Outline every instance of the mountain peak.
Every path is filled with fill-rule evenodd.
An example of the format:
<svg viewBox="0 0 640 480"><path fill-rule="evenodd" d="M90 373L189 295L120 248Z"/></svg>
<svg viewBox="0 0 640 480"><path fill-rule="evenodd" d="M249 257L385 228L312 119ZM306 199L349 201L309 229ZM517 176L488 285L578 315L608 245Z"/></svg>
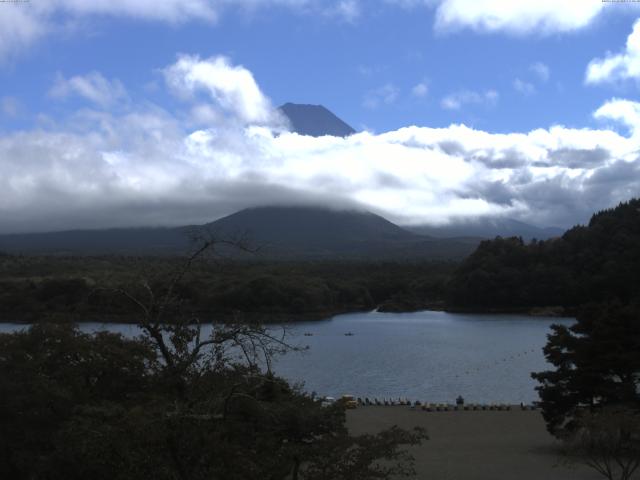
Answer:
<svg viewBox="0 0 640 480"><path fill-rule="evenodd" d="M278 108L289 120L293 131L301 135L305 135L317 137L326 135L344 137L354 134L355 130L325 107L320 105L286 103Z"/></svg>

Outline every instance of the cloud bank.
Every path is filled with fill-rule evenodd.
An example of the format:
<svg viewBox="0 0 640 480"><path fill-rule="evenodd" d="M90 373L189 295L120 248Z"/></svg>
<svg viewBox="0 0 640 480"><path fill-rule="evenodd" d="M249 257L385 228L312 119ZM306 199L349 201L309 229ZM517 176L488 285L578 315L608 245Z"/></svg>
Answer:
<svg viewBox="0 0 640 480"><path fill-rule="evenodd" d="M314 138L283 131L280 117L249 71L224 57L179 56L175 63L162 69L168 90L182 99L181 110L170 112L148 102L136 103L130 100L117 108L80 88L84 83L73 79L104 79L98 72L60 80L67 90L86 100L86 105L61 122L43 128L0 134L0 232L8 232L143 225L175 225L206 222L248 206L272 204L314 204L366 208L401 223L443 223L454 219L486 215L508 216L543 225L569 225L586 219L593 212L640 193L640 165L637 133L640 126L640 104L626 100L612 100L593 113L602 122L621 122L631 130L628 137L609 129L573 129L557 126L524 133L495 134L455 124L445 128L410 127L377 135L365 132L342 138L328 136ZM99 80L89 85L118 86L116 80Z"/></svg>

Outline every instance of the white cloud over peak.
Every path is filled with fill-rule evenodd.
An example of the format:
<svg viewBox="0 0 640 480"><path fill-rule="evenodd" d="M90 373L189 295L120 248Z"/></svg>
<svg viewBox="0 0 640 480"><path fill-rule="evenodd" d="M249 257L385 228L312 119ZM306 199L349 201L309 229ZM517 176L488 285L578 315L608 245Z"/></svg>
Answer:
<svg viewBox="0 0 640 480"><path fill-rule="evenodd" d="M497 134L454 124L444 128L409 127L377 135L365 131L345 138L327 136L316 138L285 132L274 133L264 120L269 118L270 105L249 71L222 57L183 56L163 70L171 88L181 88L188 99L183 111L170 112L147 103L130 101L120 108L81 109L67 119L41 128L0 134L0 193L0 232L142 225L173 225L203 223L245 207L274 204L318 204L366 208L399 223L441 223L464 217L504 215L543 225L567 225L586 220L592 212L624 200L640 190L640 165L637 138L606 129L572 129L558 126L526 132ZM640 125L638 104L614 99L593 114L600 118ZM194 127L183 120L197 110L202 124Z"/></svg>
<svg viewBox="0 0 640 480"><path fill-rule="evenodd" d="M625 48L623 52L616 54L609 54L604 58L593 59L588 65L585 78L586 84L594 84L632 79L640 80L640 20L636 20L631 33L627 39Z"/></svg>
<svg viewBox="0 0 640 480"><path fill-rule="evenodd" d="M236 66L231 64L230 60L222 56L212 57L204 60L192 55L180 55L176 63L163 70L165 79L172 91L180 97L187 99L195 99L200 91L207 93L213 104L208 106L228 115L244 124L274 125L282 123L282 119L269 100L260 89L251 72L242 66Z"/></svg>
<svg viewBox="0 0 640 480"><path fill-rule="evenodd" d="M463 90L452 93L444 97L441 101L441 107L448 110L459 110L466 104L478 104L488 106L492 106L496 104L499 98L499 95L497 91L491 89L483 92L479 92L468 90Z"/></svg>
<svg viewBox="0 0 640 480"><path fill-rule="evenodd" d="M482 0L442 0L436 11L436 29L441 31L458 30L466 28L481 32L493 32L502 31L515 34L548 34L556 32L570 32L586 27L593 21L606 5L600 0L546 0L524 1Z"/></svg>
<svg viewBox="0 0 640 480"><path fill-rule="evenodd" d="M54 98L63 99L73 95L82 97L102 107L106 107L120 100L126 99L127 95L126 89L118 79L108 80L98 72L94 71L84 75L78 75L66 78L59 73L48 95Z"/></svg>

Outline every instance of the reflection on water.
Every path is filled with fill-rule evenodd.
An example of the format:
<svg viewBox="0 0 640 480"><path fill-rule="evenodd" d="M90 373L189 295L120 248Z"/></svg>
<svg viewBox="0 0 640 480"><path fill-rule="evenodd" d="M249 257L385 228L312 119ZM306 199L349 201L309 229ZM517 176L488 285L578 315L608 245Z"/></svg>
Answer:
<svg viewBox="0 0 640 480"><path fill-rule="evenodd" d="M306 390L325 395L337 396L348 393L363 397L404 397L435 402L452 402L457 395L463 395L468 402L509 403L530 402L536 400L535 384L529 373L547 368L542 352L551 323L572 324L573 319L536 318L514 315L454 314L430 311L405 314L375 312L340 315L323 321L297 322L287 325L290 343L311 347L305 352L288 354L276 360L274 369L279 375L296 382L304 382ZM121 324L103 324L89 323L81 326L84 331L109 330L132 336L139 332L136 326ZM0 332L24 327L13 324L0 324Z"/></svg>

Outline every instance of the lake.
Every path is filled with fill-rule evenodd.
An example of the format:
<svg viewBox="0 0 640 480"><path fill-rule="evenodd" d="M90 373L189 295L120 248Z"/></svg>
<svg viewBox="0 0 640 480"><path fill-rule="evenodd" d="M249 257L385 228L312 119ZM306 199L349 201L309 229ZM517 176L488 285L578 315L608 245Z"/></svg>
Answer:
<svg viewBox="0 0 640 480"><path fill-rule="evenodd" d="M425 311L405 314L372 312L339 315L325 320L287 323L290 342L301 346L308 345L308 351L290 353L276 359L274 369L276 373L294 382L304 381L306 390L336 397L347 393L362 397L406 397L412 400L452 403L459 394L468 402L497 403L528 403L538 399L530 373L548 368L542 352L551 323L570 325L575 320L500 314L459 314ZM85 323L81 325L83 331L107 329L132 336L139 332L134 325ZM0 324L0 332L25 327L17 324Z"/></svg>

